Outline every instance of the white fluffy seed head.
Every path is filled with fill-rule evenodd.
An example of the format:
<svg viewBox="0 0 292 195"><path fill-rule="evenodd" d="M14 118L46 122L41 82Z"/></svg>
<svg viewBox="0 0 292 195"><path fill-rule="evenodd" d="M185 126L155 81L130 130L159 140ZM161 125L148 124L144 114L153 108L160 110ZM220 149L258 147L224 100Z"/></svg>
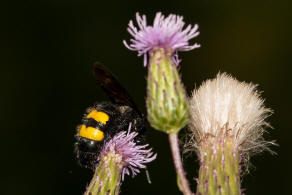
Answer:
<svg viewBox="0 0 292 195"><path fill-rule="evenodd" d="M252 153L264 150L269 142L264 141L262 136L264 132L264 128L269 125L265 120L271 113L270 109L264 107L264 101L256 89L256 85L250 83L240 82L231 76L225 73L219 73L215 79L205 81L199 88L194 90L190 102L190 111L191 117L189 127L193 135L192 144L200 153L200 142L207 136L226 136L233 137L235 146L239 150L244 153Z"/></svg>

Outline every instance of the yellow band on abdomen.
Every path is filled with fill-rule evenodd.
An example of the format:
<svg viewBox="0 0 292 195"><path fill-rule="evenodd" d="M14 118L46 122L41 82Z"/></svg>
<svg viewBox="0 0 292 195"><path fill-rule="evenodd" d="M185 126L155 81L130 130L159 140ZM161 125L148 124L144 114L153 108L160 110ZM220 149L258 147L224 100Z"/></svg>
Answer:
<svg viewBox="0 0 292 195"><path fill-rule="evenodd" d="M106 124L106 123L109 119L109 115L104 112L99 111L95 110L91 111L86 117L88 118L92 118L98 122L105 124Z"/></svg>
<svg viewBox="0 0 292 195"><path fill-rule="evenodd" d="M103 131L100 130L93 127L87 127L84 125L82 125L80 130L79 132L79 136L89 139L96 141L102 141L104 137L104 135Z"/></svg>

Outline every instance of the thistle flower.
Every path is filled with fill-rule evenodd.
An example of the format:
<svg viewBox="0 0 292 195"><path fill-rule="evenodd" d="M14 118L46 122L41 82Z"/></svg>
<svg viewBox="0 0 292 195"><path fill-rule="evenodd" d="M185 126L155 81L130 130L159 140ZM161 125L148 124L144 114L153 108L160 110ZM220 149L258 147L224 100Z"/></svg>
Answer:
<svg viewBox="0 0 292 195"><path fill-rule="evenodd" d="M198 29L198 25L193 26L189 25L184 29L183 17L171 14L166 17L160 13L157 13L152 26L147 26L146 15L140 16L138 12L136 15L136 19L139 30L134 26L133 21L129 22L128 32L133 36L130 46L125 40L124 42L125 46L131 50L138 51L138 56L144 55L144 66L146 66L149 57L147 84L147 118L151 126L157 130L162 131L168 134L172 152L172 154L178 178L178 185L181 191L186 195L191 195L192 193L187 182L181 161L180 152L178 145L178 140L177 133L186 125L189 118L189 107L185 91L180 78L177 68L180 61L178 58L178 51L188 51L200 47L200 45L196 43L192 45L189 45L189 40L195 37L199 34Z"/></svg>
<svg viewBox="0 0 292 195"><path fill-rule="evenodd" d="M140 16L139 13L136 13L136 19L139 29L135 27L131 19L129 23L128 32L132 35L134 39L131 39L129 45L124 39L123 44L129 49L134 51L138 51L138 56L144 55L144 66L148 65L147 64L147 53L157 49L162 48L170 52L173 61L178 65L180 61L177 54L178 51L188 51L200 47L200 45L196 43L192 45L189 45L189 40L199 35L198 28L197 24L193 26L189 25L184 29L183 28L185 24L182 16L171 14L166 18L161 12L158 12L155 17L153 24L153 26L148 26L145 15Z"/></svg>
<svg viewBox="0 0 292 195"><path fill-rule="evenodd" d="M179 62L177 54L178 51L189 51L200 46L197 44L189 45L189 40L195 37L199 34L198 29L198 25L193 26L189 25L184 29L184 24L183 17L172 14L166 17L160 13L157 13L152 26L148 26L147 24L145 15L140 16L138 12L136 15L136 19L139 29L139 30L135 27L132 20L129 23L128 31L133 37L129 46L125 40L124 42L125 46L131 50L138 51L138 56L144 55L144 66L148 65L147 64L148 53L150 57L150 62L148 66L147 91L147 106L148 120L153 128L168 133L176 133L187 124L188 116L188 104L184 88L181 82L176 66Z"/></svg>
<svg viewBox="0 0 292 195"><path fill-rule="evenodd" d="M86 191L85 194L112 194L119 194L120 184L121 186L121 179L123 182L125 175L132 175L132 177L136 176L140 171L140 169L145 169L147 163L151 162L156 159L157 155L153 153L151 148L146 149L149 145L148 144L140 145L136 138L139 134L136 132L131 132L131 123L128 131L121 131L105 144L100 155L100 162L97 166L93 178Z"/></svg>
<svg viewBox="0 0 292 195"><path fill-rule="evenodd" d="M122 158L121 160L121 164L123 164L122 176L122 180L124 180L124 176L132 174L132 177L136 176L140 171L140 169L145 169L146 167L145 163L146 164L151 162L156 159L157 155L152 152L152 148L148 149L146 149L149 145L150 144L141 145L137 145L137 141L133 139L139 134L136 132L130 132L122 131L112 138L104 147L102 151L102 156L106 156L109 153L114 153L118 155Z"/></svg>
<svg viewBox="0 0 292 195"><path fill-rule="evenodd" d="M240 164L244 159L248 159L249 155L265 149L270 142L266 142L263 138L264 128L269 125L265 120L271 113L270 109L264 107L264 101L256 89L256 85L240 82L225 73L221 74L219 73L215 79L205 81L198 89L194 91L190 103L190 109L191 117L189 126L194 138L192 145L196 148L201 164L199 175L197 192L202 195L207 194L240 194Z"/></svg>

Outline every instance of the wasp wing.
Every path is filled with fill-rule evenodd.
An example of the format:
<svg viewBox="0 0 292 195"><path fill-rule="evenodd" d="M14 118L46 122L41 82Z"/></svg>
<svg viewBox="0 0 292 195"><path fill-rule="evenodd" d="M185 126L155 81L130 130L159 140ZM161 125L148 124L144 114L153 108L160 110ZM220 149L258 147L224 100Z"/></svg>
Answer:
<svg viewBox="0 0 292 195"><path fill-rule="evenodd" d="M137 111L137 107L133 101L129 94L123 86L122 86L111 72L105 68L105 66L98 62L96 62L93 67L93 73L97 82L105 92L113 103L121 105L126 105L131 107Z"/></svg>

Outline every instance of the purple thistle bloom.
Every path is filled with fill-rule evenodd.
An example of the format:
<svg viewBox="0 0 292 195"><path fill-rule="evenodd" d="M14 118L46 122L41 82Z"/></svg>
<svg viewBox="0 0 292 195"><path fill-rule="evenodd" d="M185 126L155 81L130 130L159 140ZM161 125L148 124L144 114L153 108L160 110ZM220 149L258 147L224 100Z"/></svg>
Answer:
<svg viewBox="0 0 292 195"><path fill-rule="evenodd" d="M171 14L166 18L161 12L158 12L155 18L152 26L147 26L146 17L145 15L140 16L139 13L136 13L136 19L139 29L135 27L132 20L130 20L129 25L127 29L129 33L133 36L133 39L130 39L130 45L124 39L123 44L129 49L134 51L138 51L138 56L144 55L144 66L148 65L147 64L147 53L157 48L162 48L171 51L172 55L172 59L174 63L178 65L180 61L177 53L179 51L188 51L200 47L200 45L196 43L192 45L189 45L189 40L199 35L198 28L197 24L193 26L189 25L183 30L185 24L182 16Z"/></svg>
<svg viewBox="0 0 292 195"><path fill-rule="evenodd" d="M142 145L137 145L137 141L133 139L139 134L136 132L132 132L130 131L131 127L130 123L128 131L123 131L114 136L110 141L106 143L102 150L102 154L105 155L110 152L114 152L116 154L120 155L122 159L123 168L122 173L122 180L124 180L124 175L128 175L132 174L133 177L139 173L141 168L146 168L146 164L156 159L157 155L152 152L152 148L148 149L145 149L149 146L148 144Z"/></svg>

